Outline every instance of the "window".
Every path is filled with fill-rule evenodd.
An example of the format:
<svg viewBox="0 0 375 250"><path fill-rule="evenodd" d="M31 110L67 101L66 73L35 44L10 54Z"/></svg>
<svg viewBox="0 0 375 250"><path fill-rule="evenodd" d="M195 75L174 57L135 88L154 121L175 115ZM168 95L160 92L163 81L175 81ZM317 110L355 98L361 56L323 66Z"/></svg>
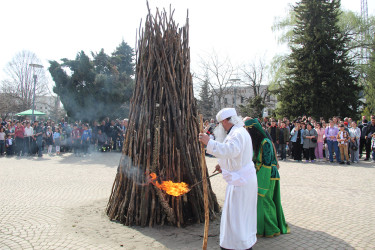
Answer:
<svg viewBox="0 0 375 250"><path fill-rule="evenodd" d="M227 98L224 98L224 105L227 105L228 103L228 102Z"/></svg>

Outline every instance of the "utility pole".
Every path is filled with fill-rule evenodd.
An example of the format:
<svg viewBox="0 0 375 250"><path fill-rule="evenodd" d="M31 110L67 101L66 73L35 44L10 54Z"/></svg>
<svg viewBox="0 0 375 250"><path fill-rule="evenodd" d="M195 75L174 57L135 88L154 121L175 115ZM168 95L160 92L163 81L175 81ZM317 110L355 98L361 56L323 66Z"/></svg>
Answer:
<svg viewBox="0 0 375 250"><path fill-rule="evenodd" d="M32 115L32 121L35 121L34 111L35 109L35 94L37 79L37 74L35 72L35 68L43 68L43 66L38 64L30 64L28 65L34 69L33 79L34 78L33 96Z"/></svg>
<svg viewBox="0 0 375 250"><path fill-rule="evenodd" d="M368 4L367 0L361 0L361 17L365 26L365 30L364 28L361 34L361 39L363 43L367 37L368 33L368 26L367 28L368 22ZM362 64L366 64L367 62L368 57L367 48L362 47L361 50L361 57Z"/></svg>

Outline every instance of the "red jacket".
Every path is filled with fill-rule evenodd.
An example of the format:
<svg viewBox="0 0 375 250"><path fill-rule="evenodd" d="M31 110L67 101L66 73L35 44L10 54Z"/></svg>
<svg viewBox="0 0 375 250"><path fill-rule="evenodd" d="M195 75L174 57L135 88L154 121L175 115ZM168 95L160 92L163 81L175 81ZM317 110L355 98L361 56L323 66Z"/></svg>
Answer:
<svg viewBox="0 0 375 250"><path fill-rule="evenodd" d="M15 129L15 137L24 138L24 132L25 130L23 126L21 125L20 127L16 126Z"/></svg>

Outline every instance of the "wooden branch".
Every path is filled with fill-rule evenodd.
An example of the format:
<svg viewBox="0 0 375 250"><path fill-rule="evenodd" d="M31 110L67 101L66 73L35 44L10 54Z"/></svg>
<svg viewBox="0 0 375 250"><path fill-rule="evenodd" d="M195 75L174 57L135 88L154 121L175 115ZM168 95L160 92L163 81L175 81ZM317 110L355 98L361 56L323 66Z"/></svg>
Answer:
<svg viewBox="0 0 375 250"><path fill-rule="evenodd" d="M209 225L209 211L207 183L206 170L207 172L205 157L205 152L204 145L205 144L201 143L201 164L202 176L203 184L202 182L203 187L204 199L205 222L204 235L203 239L202 250L206 250L207 248L208 233ZM200 132L203 133L203 116L204 115L200 114Z"/></svg>

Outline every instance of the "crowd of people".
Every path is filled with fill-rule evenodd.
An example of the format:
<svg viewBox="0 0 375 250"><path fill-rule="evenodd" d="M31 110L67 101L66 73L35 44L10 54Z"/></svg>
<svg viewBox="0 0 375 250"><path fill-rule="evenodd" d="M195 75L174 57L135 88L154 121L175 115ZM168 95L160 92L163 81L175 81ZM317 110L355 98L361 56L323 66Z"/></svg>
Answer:
<svg viewBox="0 0 375 250"><path fill-rule="evenodd" d="M112 151L116 151L121 152L128 122L128 119L120 120L110 120L107 116L100 124L96 121L90 124L77 121L73 123L69 123L62 119L58 122L43 119L34 121L26 120L2 120L0 117L0 155L10 157L14 155L19 157L24 156L35 156L42 157L44 152L50 155L59 155L65 152L73 152L75 156L85 156L93 151L99 151L103 152Z"/></svg>
<svg viewBox="0 0 375 250"><path fill-rule="evenodd" d="M333 117L326 121L321 117L318 121L310 117L302 116L292 121L285 117L278 120L266 117L259 121L273 143L275 147L279 160L285 161L289 157L299 162L305 161L306 162L313 162L328 161L332 163L335 161L340 164L345 164L358 163L364 154L364 161L370 161L375 162L375 116L372 116L369 122L364 115L361 121L357 122L348 117L342 119L339 117ZM209 134L212 139L216 137L214 131L217 125L212 118L211 121L205 120L205 131Z"/></svg>

